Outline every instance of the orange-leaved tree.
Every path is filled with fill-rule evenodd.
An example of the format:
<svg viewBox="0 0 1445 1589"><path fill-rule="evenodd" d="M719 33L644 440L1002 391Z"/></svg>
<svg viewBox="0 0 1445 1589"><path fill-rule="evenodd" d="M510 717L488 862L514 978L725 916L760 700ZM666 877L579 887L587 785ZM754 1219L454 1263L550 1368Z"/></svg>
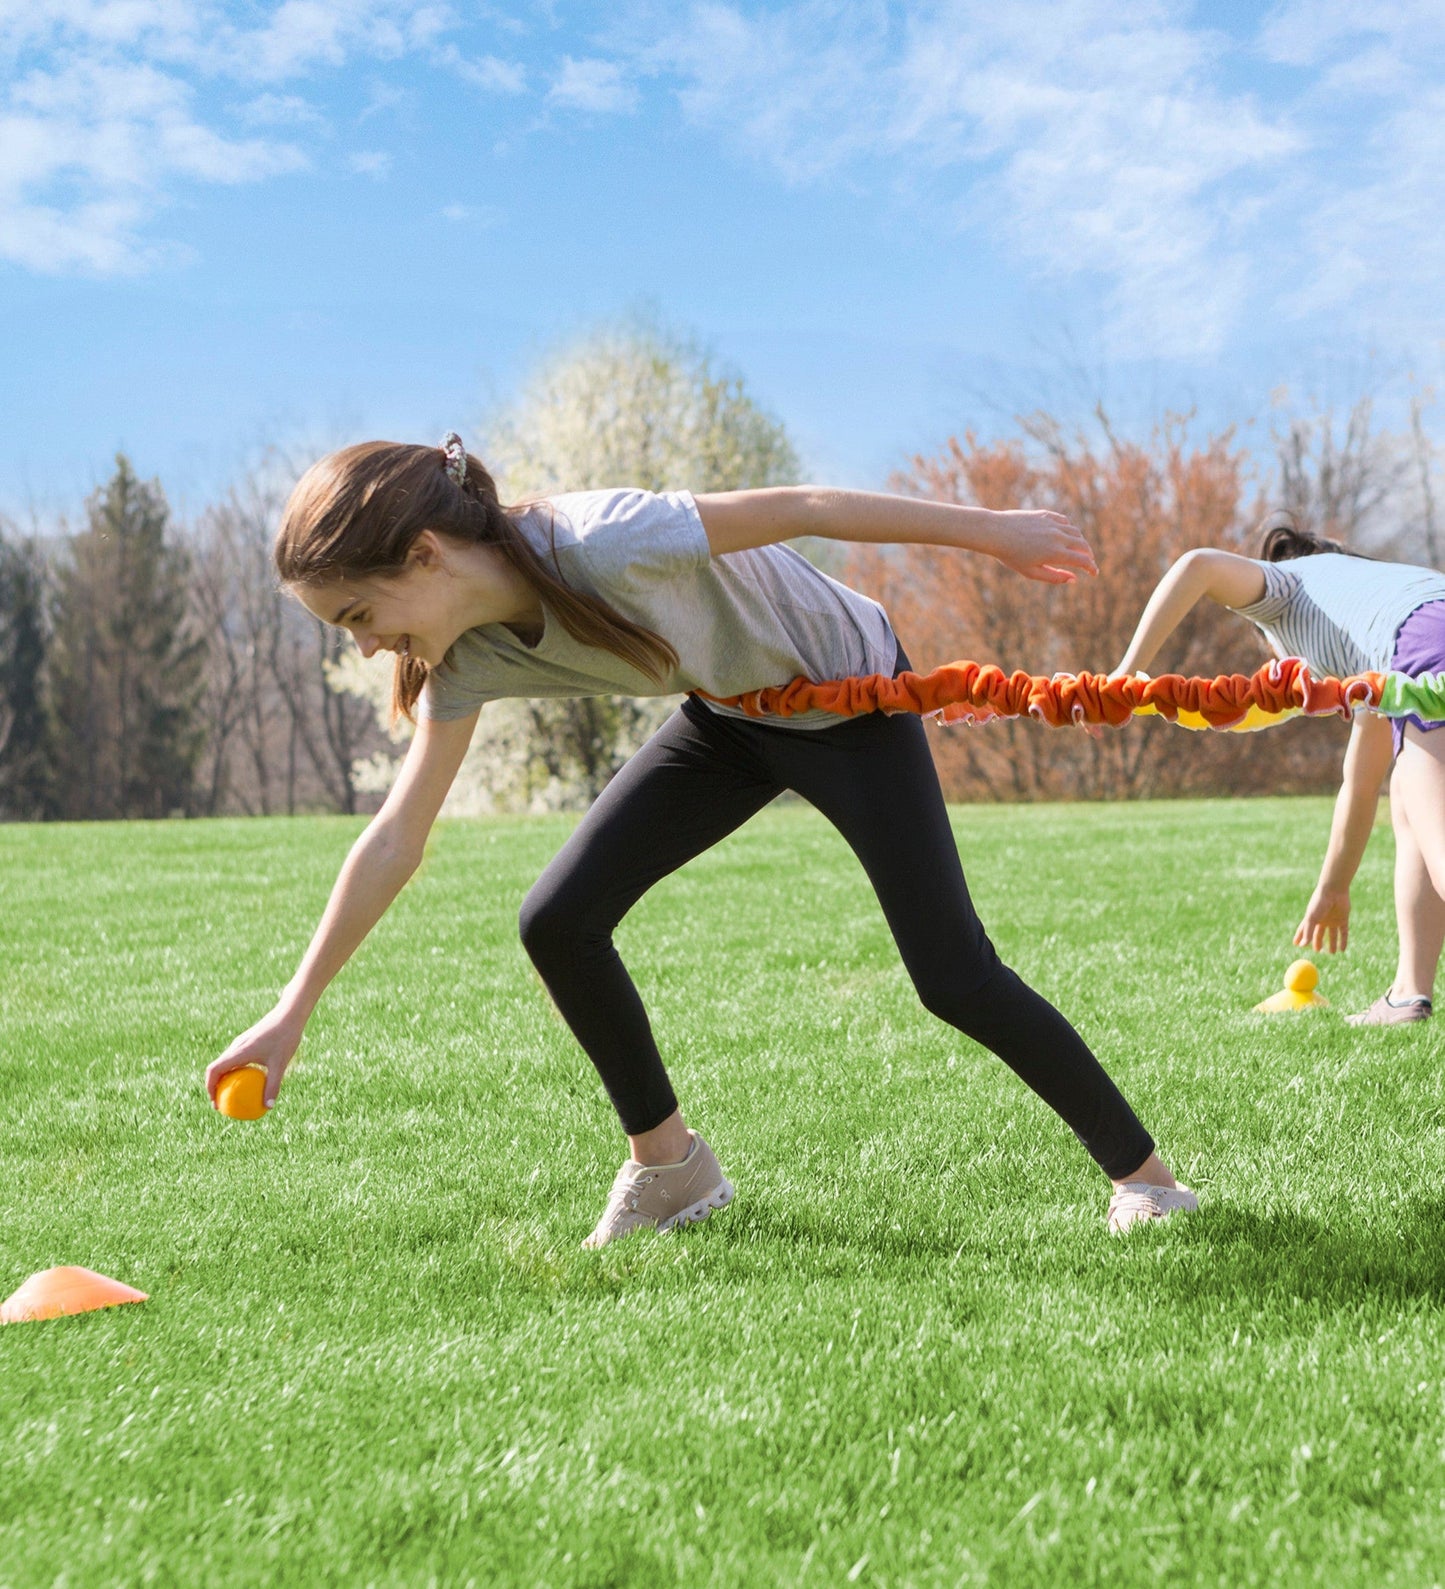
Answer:
<svg viewBox="0 0 1445 1589"><path fill-rule="evenodd" d="M1193 442L1186 421L1171 417L1142 442L1116 436L1101 411L1099 440L1068 433L1046 414L1023 420L1020 438L984 443L970 432L932 457L917 456L892 482L895 489L931 499L997 508L1049 508L1066 514L1088 539L1099 563L1100 576L1060 587L1024 580L990 557L931 547L856 548L849 555L845 578L884 601L916 671L963 658L1039 674L1109 670L1118 662L1153 586L1176 558L1196 546L1217 546L1254 556L1262 505L1250 490L1247 458L1230 431ZM1345 725L1315 720L1285 724L1256 734L1191 733L1159 720L1142 719L1099 737L1022 720L932 730L935 755L950 799L1034 800L1323 789L1338 777ZM1269 656L1261 638L1242 620L1207 602L1185 620L1151 670L1206 675L1253 671Z"/></svg>

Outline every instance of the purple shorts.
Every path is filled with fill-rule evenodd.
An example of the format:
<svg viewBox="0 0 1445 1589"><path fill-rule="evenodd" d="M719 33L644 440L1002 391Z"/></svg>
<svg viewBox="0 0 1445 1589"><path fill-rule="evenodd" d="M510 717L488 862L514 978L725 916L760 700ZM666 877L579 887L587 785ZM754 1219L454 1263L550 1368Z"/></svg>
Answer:
<svg viewBox="0 0 1445 1589"><path fill-rule="evenodd" d="M1423 673L1445 671L1445 601L1438 600L1422 605L1409 615L1397 633L1392 662L1393 670L1413 676ZM1445 723L1426 723L1413 714L1405 718L1392 720L1394 754L1398 756L1402 747L1406 723L1412 723L1426 733L1444 727Z"/></svg>

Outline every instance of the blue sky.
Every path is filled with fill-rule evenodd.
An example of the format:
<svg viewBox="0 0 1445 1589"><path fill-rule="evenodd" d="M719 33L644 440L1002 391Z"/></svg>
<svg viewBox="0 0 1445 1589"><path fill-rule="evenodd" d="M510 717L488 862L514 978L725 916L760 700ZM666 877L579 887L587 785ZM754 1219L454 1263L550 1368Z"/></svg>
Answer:
<svg viewBox="0 0 1445 1589"><path fill-rule="evenodd" d="M122 447L187 510L204 502L266 440L325 445L373 434L430 440L452 426L471 433L542 351L591 322L642 306L712 347L791 428L814 478L875 486L910 453L1041 403L1073 415L1101 395L1127 424L1191 404L1207 422L1267 420L1279 390L1338 404L1373 386L1386 421L1445 368L1445 9L1435 0L1286 0L1272 7L1141 0L802 0L802 4L303 0L228 6L200 0L0 0L0 513L70 512Z"/></svg>

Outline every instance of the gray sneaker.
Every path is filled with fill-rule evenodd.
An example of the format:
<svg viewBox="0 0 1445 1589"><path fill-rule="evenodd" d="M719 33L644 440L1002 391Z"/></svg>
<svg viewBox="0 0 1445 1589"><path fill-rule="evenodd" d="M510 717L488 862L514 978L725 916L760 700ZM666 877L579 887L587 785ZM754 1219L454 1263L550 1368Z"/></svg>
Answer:
<svg viewBox="0 0 1445 1589"><path fill-rule="evenodd" d="M679 1164L667 1166L644 1166L628 1158L618 1171L605 1208L592 1234L583 1241L583 1248L596 1248L645 1228L664 1231L705 1219L715 1209L723 1209L735 1194L709 1145L695 1132L688 1132L693 1141L686 1158Z"/></svg>
<svg viewBox="0 0 1445 1589"><path fill-rule="evenodd" d="M1402 1024L1420 1021L1429 1018L1433 1012L1430 998L1418 996L1398 1001L1392 999L1388 990L1366 1010L1346 1017L1346 1023L1355 1026L1376 1026Z"/></svg>
<svg viewBox="0 0 1445 1589"><path fill-rule="evenodd" d="M1121 1233L1141 1222L1161 1220L1177 1211L1194 1212L1198 1207L1198 1198L1192 1190L1182 1185L1166 1188L1142 1182L1128 1182L1119 1187L1112 1196L1107 1210L1107 1224L1110 1232Z"/></svg>

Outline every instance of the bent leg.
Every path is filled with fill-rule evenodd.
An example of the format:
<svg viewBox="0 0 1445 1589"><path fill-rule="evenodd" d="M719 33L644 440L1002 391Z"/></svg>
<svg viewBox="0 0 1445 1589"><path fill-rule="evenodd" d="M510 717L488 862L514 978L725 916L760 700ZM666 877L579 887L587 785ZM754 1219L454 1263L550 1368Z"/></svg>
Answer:
<svg viewBox="0 0 1445 1589"><path fill-rule="evenodd" d="M745 753L737 753L728 734L695 722L683 708L616 775L533 886L521 908L521 940L564 1019L594 1063L630 1137L649 1132L675 1112L678 1104L658 1051L642 1001L613 944L613 928L648 888L738 827L780 791Z"/></svg>
<svg viewBox="0 0 1445 1589"><path fill-rule="evenodd" d="M1000 960L972 905L922 724L915 718L879 716L862 720L849 753L815 769L798 759L792 786L834 823L857 854L877 894L910 975L926 1008L994 1052L1069 1125L1099 1166L1117 1182L1148 1167L1155 1144L1093 1053L1066 1019Z"/></svg>

